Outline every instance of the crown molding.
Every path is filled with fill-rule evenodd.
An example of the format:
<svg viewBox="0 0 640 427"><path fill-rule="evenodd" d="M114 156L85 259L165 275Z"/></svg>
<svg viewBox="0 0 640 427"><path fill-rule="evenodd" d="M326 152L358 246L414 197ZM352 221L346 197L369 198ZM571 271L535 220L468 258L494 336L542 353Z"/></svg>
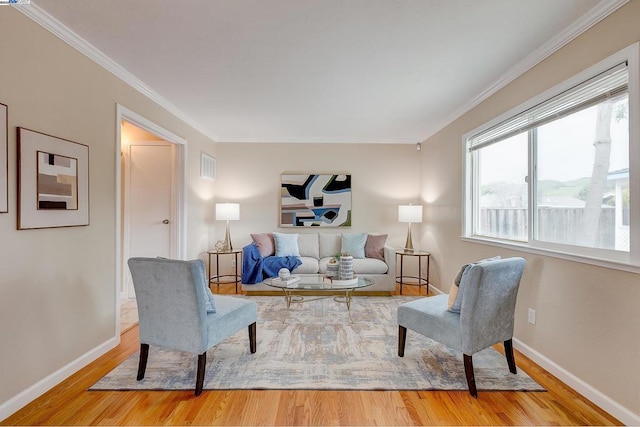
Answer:
<svg viewBox="0 0 640 427"><path fill-rule="evenodd" d="M596 24L630 1L628 0L602 0L588 12L564 30L537 49L532 52L524 59L512 67L504 74L474 98L446 118L425 137L425 141L491 96L525 73Z"/></svg>
<svg viewBox="0 0 640 427"><path fill-rule="evenodd" d="M41 8L32 2L26 6L14 7L26 16L87 57L157 104L181 120L213 140L217 139L211 135L181 109L149 87L142 81L110 58L94 46L85 40L76 33Z"/></svg>
<svg viewBox="0 0 640 427"><path fill-rule="evenodd" d="M244 138L235 137L227 138L222 137L216 141L222 143L268 143L272 144L281 143L286 144L290 143L307 144L312 144L316 143L321 144L401 144L415 144L421 142L419 139L407 137L390 138L370 139L365 138L361 139L357 138L351 139L332 137L305 138L304 140L286 138L275 140L248 137Z"/></svg>

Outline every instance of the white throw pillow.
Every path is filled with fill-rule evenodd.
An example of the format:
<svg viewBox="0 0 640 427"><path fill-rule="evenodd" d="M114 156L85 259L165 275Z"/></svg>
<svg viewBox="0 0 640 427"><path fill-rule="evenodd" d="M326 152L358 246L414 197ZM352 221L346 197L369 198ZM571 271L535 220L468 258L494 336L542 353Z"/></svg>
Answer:
<svg viewBox="0 0 640 427"><path fill-rule="evenodd" d="M294 256L298 257L300 256L298 244L298 233L281 233L275 232L273 233L275 244L275 256L279 257Z"/></svg>

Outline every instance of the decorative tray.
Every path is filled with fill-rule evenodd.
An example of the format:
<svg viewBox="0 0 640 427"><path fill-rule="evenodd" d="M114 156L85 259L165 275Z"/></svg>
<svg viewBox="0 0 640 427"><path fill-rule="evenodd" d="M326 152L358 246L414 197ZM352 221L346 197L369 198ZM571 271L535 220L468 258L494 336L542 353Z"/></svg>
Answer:
<svg viewBox="0 0 640 427"><path fill-rule="evenodd" d="M329 277L325 277L325 280L333 286L338 287L343 286L345 287L353 285L358 283L358 277L354 275L355 276L351 279L342 280Z"/></svg>

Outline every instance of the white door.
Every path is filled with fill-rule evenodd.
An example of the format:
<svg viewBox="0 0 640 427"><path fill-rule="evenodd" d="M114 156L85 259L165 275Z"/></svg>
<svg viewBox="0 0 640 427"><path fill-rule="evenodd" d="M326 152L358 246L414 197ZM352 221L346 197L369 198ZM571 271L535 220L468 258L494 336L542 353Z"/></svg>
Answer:
<svg viewBox="0 0 640 427"><path fill-rule="evenodd" d="M128 206L126 218L128 234L124 239L129 248L125 248L126 258L135 257L159 257L172 258L174 254L175 233L173 208L173 164L173 146L169 144L157 145L138 144L134 143L129 146L128 191ZM133 297L133 290L129 279L128 296Z"/></svg>

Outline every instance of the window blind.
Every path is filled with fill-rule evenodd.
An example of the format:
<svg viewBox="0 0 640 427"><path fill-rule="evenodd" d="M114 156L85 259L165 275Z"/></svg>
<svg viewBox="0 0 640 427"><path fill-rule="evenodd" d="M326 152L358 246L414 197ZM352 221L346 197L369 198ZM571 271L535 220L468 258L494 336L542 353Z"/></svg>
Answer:
<svg viewBox="0 0 640 427"><path fill-rule="evenodd" d="M608 99L614 99L628 93L628 62L623 62L598 75L526 110L468 139L467 146L470 152L509 138L521 133L600 103Z"/></svg>

